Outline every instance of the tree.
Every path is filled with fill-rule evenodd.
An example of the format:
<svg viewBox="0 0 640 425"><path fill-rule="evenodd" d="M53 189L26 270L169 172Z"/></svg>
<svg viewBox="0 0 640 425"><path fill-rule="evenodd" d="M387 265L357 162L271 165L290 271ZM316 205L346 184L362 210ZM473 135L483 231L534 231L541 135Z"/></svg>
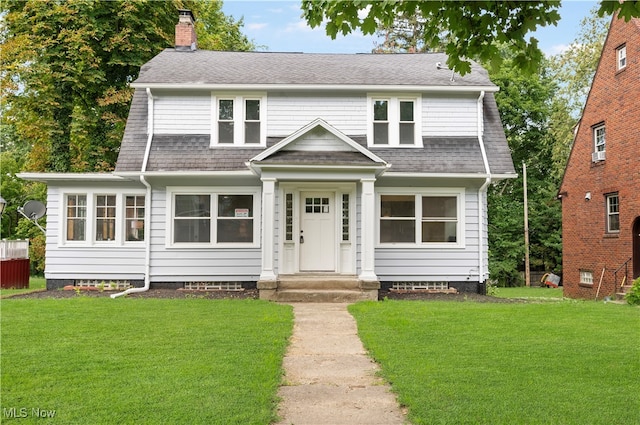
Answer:
<svg viewBox="0 0 640 425"><path fill-rule="evenodd" d="M32 171L107 171L114 168L132 94L129 83L137 77L140 66L165 48L172 46L178 6L202 11L203 19L199 20L197 30L204 31L217 30L212 33L200 33L204 46L222 49L228 45L236 51L253 47L240 32L240 24L220 13L221 2L189 2L185 1L163 2L122 0L98 2L90 0L74 0L50 2L28 0L24 2L7 2L3 3L2 40L2 77L3 125L12 125L20 139L31 144L26 168Z"/></svg>
<svg viewBox="0 0 640 425"><path fill-rule="evenodd" d="M554 178L562 177L573 139L573 130L581 115L592 82L605 40L611 18L606 16L598 16L598 8L594 7L589 15L581 21L579 32L567 50L549 58L548 67L551 78L558 82L558 89L553 100L553 109L550 119L550 130L556 142L553 148L552 158L554 165Z"/></svg>
<svg viewBox="0 0 640 425"><path fill-rule="evenodd" d="M555 141L549 129L549 118L552 112L552 100L558 87L544 69L532 75L511 66L511 59L506 55L501 69L490 72L491 80L501 88L496 94L496 100L516 169L521 169L523 162L527 164L528 193L529 205L530 258L532 268L561 271L561 207L556 198L558 179L553 176L552 152ZM490 274L503 286L519 285L521 279L518 270L522 270L525 253L523 227L523 201L524 195L522 173L517 178L501 181L491 186L488 195Z"/></svg>
<svg viewBox="0 0 640 425"><path fill-rule="evenodd" d="M468 58L473 58L498 70L502 57L497 46L504 45L510 53L512 65L533 74L538 69L543 57L535 38L525 39L527 33L541 26L556 25L560 17L558 10L560 1L515 1L505 2L486 0L468 2L436 1L364 1L302 0L303 16L312 27L318 27L326 21L326 32L334 39L338 33L346 34L358 28L365 34L373 34L380 25L389 29L397 16L422 16L427 22L423 36L427 47L435 48L442 42L441 31L446 30L448 39L445 43L444 51L448 56L447 64L463 76L471 70ZM602 1L599 11L601 15L619 12L619 16L627 20L640 16L640 1L636 0L622 2Z"/></svg>

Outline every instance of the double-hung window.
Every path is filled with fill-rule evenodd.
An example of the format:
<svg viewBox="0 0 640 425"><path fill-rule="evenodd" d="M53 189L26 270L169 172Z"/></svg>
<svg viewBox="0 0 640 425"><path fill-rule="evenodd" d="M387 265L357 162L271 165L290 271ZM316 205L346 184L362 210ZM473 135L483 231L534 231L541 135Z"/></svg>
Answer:
<svg viewBox="0 0 640 425"><path fill-rule="evenodd" d="M593 132L593 139L594 147L592 155L592 162L597 162L605 160L606 150L606 129L604 124L598 124L592 128Z"/></svg>
<svg viewBox="0 0 640 425"><path fill-rule="evenodd" d="M116 195L113 194L109 195L96 195L96 215L95 238L96 241L114 241L116 236Z"/></svg>
<svg viewBox="0 0 640 425"><path fill-rule="evenodd" d="M401 97L395 96L380 96L368 95L369 115L369 146L422 146L422 141L420 127L421 120L419 110L420 98L416 96Z"/></svg>
<svg viewBox="0 0 640 425"><path fill-rule="evenodd" d="M606 229L607 233L618 233L620 230L620 222L619 218L620 206L618 193L612 193L607 195L606 196L606 222Z"/></svg>
<svg viewBox="0 0 640 425"><path fill-rule="evenodd" d="M626 50L626 44L622 45L616 49L616 54L617 70L621 70L625 68L627 63Z"/></svg>
<svg viewBox="0 0 640 425"><path fill-rule="evenodd" d="M66 196L66 241L85 241L86 236L87 202L87 198L86 194L70 194Z"/></svg>
<svg viewBox="0 0 640 425"><path fill-rule="evenodd" d="M213 96L214 114L212 137L212 145L228 146L241 145L247 145L264 146L266 142L265 127L265 96L259 95L241 95L222 94Z"/></svg>
<svg viewBox="0 0 640 425"><path fill-rule="evenodd" d="M144 240L145 220L145 196L139 195L125 196L125 225L126 241L140 241Z"/></svg>
<svg viewBox="0 0 640 425"><path fill-rule="evenodd" d="M379 244L407 244L428 245L439 244L443 246L460 246L463 242L463 236L464 226L462 214L462 208L464 201L462 190L455 191L412 194L406 193L381 193L379 199L380 216L379 223Z"/></svg>
<svg viewBox="0 0 640 425"><path fill-rule="evenodd" d="M171 194L173 199L171 217L172 234L171 239L168 243L173 246L200 245L237 244L254 244L256 240L256 213L258 197L255 193L235 193L231 192L203 193L181 193L177 190Z"/></svg>

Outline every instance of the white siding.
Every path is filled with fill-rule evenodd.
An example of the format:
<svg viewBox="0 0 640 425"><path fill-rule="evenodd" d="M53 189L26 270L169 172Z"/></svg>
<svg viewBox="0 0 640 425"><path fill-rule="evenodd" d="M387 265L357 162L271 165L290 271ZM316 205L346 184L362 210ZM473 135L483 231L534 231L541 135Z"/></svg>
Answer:
<svg viewBox="0 0 640 425"><path fill-rule="evenodd" d="M140 244L133 245L107 246L64 246L59 243L59 238L63 236L64 230L61 226L62 220L58 219L63 213L62 196L63 192L60 188L50 185L48 189L47 210L49 218L47 228L45 275L46 279L80 279L115 280L138 280L144 278L144 245ZM83 187L72 190L76 193L82 193ZM88 220L95 216L90 210L88 211ZM110 191L105 189L105 193ZM92 237L88 233L87 237Z"/></svg>
<svg viewBox="0 0 640 425"><path fill-rule="evenodd" d="M285 137L301 128L316 119L321 118L347 135L365 135L367 130L367 115L366 94L324 95L314 96L295 94L270 93L268 97L267 136L272 137Z"/></svg>
<svg viewBox="0 0 640 425"><path fill-rule="evenodd" d="M267 100L267 137L285 137L317 118L322 118L345 134L352 135L365 135L367 131L367 100L366 93L355 93L336 95L327 94L316 96L301 94L269 93ZM422 135L427 136L469 137L477 134L477 96L450 93L446 94L422 93ZM163 92L154 96L154 134L210 134L212 116L211 93L186 94L184 93L172 95Z"/></svg>
<svg viewBox="0 0 640 425"><path fill-rule="evenodd" d="M423 135L428 136L460 137L477 136L477 96L473 97L468 95L458 95L450 93L445 95L424 94L422 98L422 109Z"/></svg>
<svg viewBox="0 0 640 425"><path fill-rule="evenodd" d="M283 150L308 151L354 151L355 149L349 146L332 134L323 129L305 134L299 139L283 148Z"/></svg>
<svg viewBox="0 0 640 425"><path fill-rule="evenodd" d="M444 248L383 248L379 247L375 249L376 273L380 281L464 281L468 279L472 281L478 282L479 249L478 242L478 189L467 189L465 193L465 248L448 249Z"/></svg>
<svg viewBox="0 0 640 425"><path fill-rule="evenodd" d="M156 187L153 192L152 210L151 253L151 282L243 281L256 281L260 275L261 265L261 248L214 248L210 247L196 248L166 248L166 235L167 230L166 214L167 198L165 188L161 187Z"/></svg>
<svg viewBox="0 0 640 425"><path fill-rule="evenodd" d="M159 95L154 98L154 134L210 134L211 120L211 95L207 93L195 95Z"/></svg>

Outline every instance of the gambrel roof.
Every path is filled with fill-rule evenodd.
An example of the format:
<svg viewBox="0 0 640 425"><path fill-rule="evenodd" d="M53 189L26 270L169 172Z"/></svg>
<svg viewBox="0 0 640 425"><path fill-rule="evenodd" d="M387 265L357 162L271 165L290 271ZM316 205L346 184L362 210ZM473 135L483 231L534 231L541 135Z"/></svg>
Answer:
<svg viewBox="0 0 640 425"><path fill-rule="evenodd" d="M115 172L138 172L142 170L147 142L148 104L144 88L215 89L251 90L258 87L262 90L324 90L369 90L464 91L470 93L485 91L483 109L484 145L492 175L516 175L493 93L497 89L483 68L474 63L470 74L451 80L451 71L436 68L437 63L446 64L445 54L431 54L355 55L197 51L183 52L167 49L143 66L139 77L134 84L136 88ZM368 147L365 134L345 134L346 138L382 161L373 160L355 149L351 152L308 152L293 150L280 150L263 161L307 165L339 164L356 166L390 164L389 172L486 174L478 137L423 137L423 147ZM145 172L247 171L249 161L282 141L284 137L268 137L266 147L211 146L209 134L195 135L153 134Z"/></svg>

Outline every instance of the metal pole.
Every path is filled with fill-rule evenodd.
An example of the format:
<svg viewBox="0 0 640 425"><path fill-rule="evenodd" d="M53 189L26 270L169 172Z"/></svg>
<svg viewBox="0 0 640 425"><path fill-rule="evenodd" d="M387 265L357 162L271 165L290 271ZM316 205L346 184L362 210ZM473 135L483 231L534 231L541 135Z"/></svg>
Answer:
<svg viewBox="0 0 640 425"><path fill-rule="evenodd" d="M527 184L527 178L526 165L523 160L522 167L523 165L523 176L524 198L524 225L525 247L525 283L528 288L531 284L530 279L530 270L529 247L529 236L528 213L528 207Z"/></svg>

